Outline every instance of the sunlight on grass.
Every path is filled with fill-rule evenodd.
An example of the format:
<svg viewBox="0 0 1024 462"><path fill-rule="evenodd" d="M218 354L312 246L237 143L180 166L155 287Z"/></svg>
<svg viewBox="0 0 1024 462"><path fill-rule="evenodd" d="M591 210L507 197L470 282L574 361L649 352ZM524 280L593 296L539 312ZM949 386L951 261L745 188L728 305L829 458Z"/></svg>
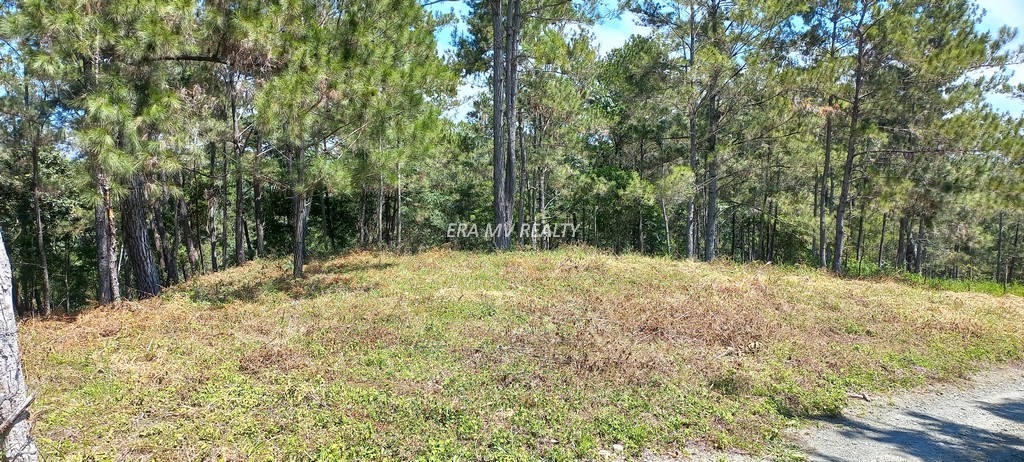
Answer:
<svg viewBox="0 0 1024 462"><path fill-rule="evenodd" d="M783 431L806 418L839 413L850 391L874 392L957 378L991 364L1020 359L1024 334L1024 300L1018 297L940 291L885 281L840 280L809 269L779 269L760 265L704 264L636 256L611 256L580 248L547 253L480 254L437 250L414 256L358 253L310 264L305 280L291 281L283 261L260 261L195 280L166 292L160 299L88 311L70 320L25 321L21 329L30 387L39 393L33 415L43 455L56 459L220 459L565 460L597 457L597 451L621 444L627 454L675 454L693 441L757 452L786 452Z"/></svg>

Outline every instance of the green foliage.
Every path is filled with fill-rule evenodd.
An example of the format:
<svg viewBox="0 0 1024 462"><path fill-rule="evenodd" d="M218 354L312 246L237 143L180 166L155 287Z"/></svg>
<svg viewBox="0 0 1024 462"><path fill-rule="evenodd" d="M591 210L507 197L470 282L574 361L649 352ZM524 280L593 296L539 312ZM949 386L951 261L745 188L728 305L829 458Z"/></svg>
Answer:
<svg viewBox="0 0 1024 462"><path fill-rule="evenodd" d="M1020 176L1024 147L1021 118L996 112L984 99L995 92L1021 93L1009 83L1009 64L1019 58L1014 31L978 32L978 6L967 0L892 2L822 0L812 5L773 0L682 2L631 1L620 4L653 30L603 54L585 25L608 17L598 2L539 2L525 1L518 60L515 222L519 225L574 223L580 231L569 238L520 239L519 246L547 249L568 243L679 257L714 254L737 260L793 264L819 262L818 248L833 249L845 156L851 154L841 267L850 275L911 272L932 280L1021 280L1019 224L1024 213ZM443 244L483 250L491 245L484 239L451 241L445 232L451 222L489 222L492 198L490 94L479 94L466 120L449 120L459 85L487 80L492 42L490 3L471 0L466 17L435 13L414 0L375 2L87 2L50 0L7 3L0 30L8 51L1 56L4 192L13 197L0 211L0 222L15 235L11 244L17 280L25 282L19 303L34 308L40 254L61 262L50 278L68 280L59 297L70 312L92 299L102 216L112 216L116 243L124 243L123 217L133 181L144 188L149 241L164 285L255 257L287 253L331 254L353 246L419 250ZM35 150L41 158L41 227L35 227L30 155ZM457 22L454 54L438 54L436 31ZM862 84L857 125L851 123L857 76ZM119 266L124 286L135 284L128 264ZM40 253L34 228L42 228L46 249Z"/></svg>

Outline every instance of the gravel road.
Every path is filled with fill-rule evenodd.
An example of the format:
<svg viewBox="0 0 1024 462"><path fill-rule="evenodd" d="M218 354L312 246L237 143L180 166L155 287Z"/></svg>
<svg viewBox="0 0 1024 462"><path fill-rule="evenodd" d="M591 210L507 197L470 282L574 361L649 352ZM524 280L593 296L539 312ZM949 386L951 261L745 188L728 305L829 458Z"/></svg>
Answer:
<svg viewBox="0 0 1024 462"><path fill-rule="evenodd" d="M889 398L881 397L873 401L852 403L841 418L823 421L819 427L801 431L797 438L810 461L821 462L987 461L1024 461L1024 368L1018 366L986 373L958 386L936 386Z"/></svg>

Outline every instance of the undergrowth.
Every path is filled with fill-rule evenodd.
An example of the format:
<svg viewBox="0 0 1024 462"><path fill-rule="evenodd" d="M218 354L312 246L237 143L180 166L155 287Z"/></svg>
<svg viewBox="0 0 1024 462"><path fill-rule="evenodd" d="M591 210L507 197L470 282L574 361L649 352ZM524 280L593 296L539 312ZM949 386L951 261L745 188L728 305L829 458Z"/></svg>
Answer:
<svg viewBox="0 0 1024 462"><path fill-rule="evenodd" d="M358 253L311 263L304 280L292 281L285 261L263 260L197 279L167 291L159 299L89 310L73 319L27 321L20 326L29 384L38 395L32 415L42 452L50 459L263 460L597 460L599 452L621 445L624 458L647 452L676 456L693 443L760 453L786 451L785 430L810 418L840 413L850 392L874 393L961 377L987 365L1021 359L1024 303L1020 297L942 291L890 281L843 280L809 269L691 262L568 249L545 253L467 253L439 250L412 256Z"/></svg>

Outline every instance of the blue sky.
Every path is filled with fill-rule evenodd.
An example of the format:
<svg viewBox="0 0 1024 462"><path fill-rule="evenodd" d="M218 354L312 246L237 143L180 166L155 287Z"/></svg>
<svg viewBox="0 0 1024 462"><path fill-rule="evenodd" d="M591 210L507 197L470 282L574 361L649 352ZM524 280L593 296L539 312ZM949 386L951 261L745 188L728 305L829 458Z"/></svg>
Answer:
<svg viewBox="0 0 1024 462"><path fill-rule="evenodd" d="M605 53L622 45L632 34L645 35L650 32L649 28L640 26L635 16L628 12L619 15L615 13L615 1L606 1L604 9L611 18L593 26L588 26L595 36L601 52ZM994 34L1001 26L1024 27L1024 0L975 0L986 12L978 29L990 31ZM473 96L484 90L481 82L466 82L459 89L459 95L463 102L462 106L448 114L457 119L464 118L470 108L469 101ZM988 100L998 110L1007 112L1016 117L1024 117L1024 101L1017 100L1004 95L990 95ZM432 6L430 10L442 12L453 11L461 15L468 14L468 8L462 1L449 1ZM439 51L443 53L452 50L451 36L453 28L449 27L437 33ZM1013 65L1014 75L1012 82L1016 84L1024 82L1024 64ZM1014 45L1018 46L1024 43L1024 30L1020 30Z"/></svg>

